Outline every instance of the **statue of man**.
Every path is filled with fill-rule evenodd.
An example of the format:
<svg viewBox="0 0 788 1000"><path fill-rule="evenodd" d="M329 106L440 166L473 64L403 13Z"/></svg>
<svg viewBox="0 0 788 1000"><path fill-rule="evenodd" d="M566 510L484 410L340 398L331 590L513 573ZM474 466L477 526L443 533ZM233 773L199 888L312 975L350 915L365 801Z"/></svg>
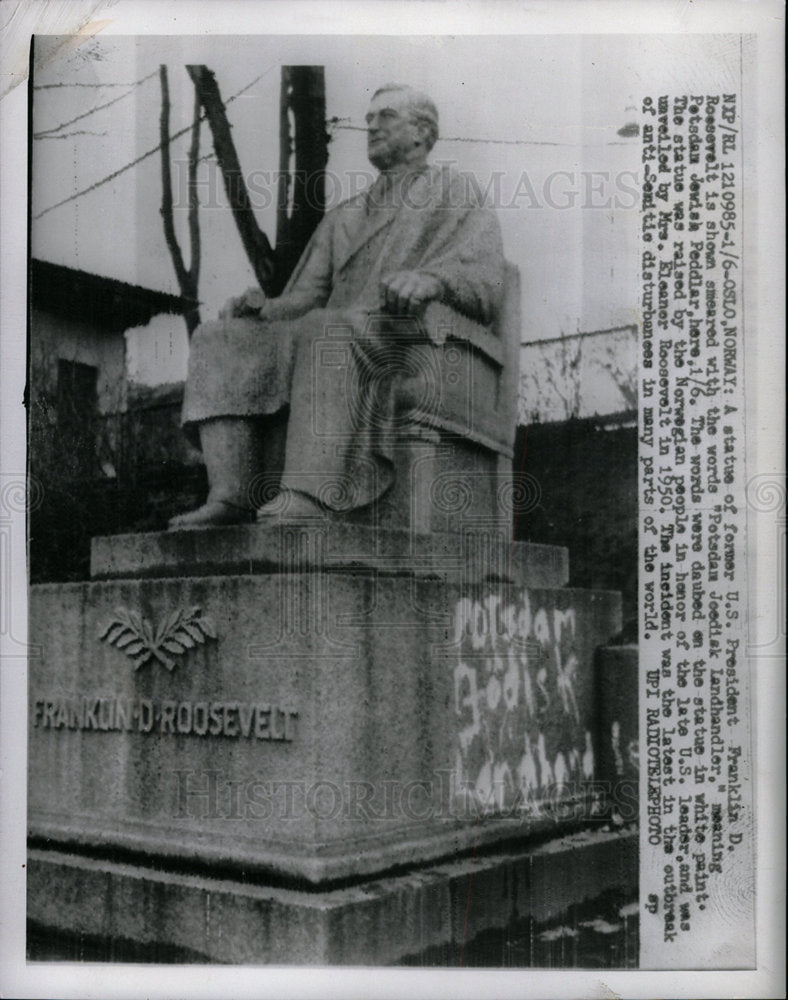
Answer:
<svg viewBox="0 0 788 1000"><path fill-rule="evenodd" d="M439 301L471 322L489 326L501 301L504 267L499 223L467 176L427 165L428 155L438 137L438 113L430 98L404 85L387 85L374 94L366 117L368 157L380 174L370 189L330 210L320 223L280 298L266 299L258 288L228 302L216 322L202 324L193 334L183 408L184 431L202 448L211 489L204 505L169 522L173 529L196 527L287 517L295 519L327 510L341 512L363 507L381 497L394 481L390 442L397 403L397 376L387 377L387 359L396 351L404 317L419 318L429 303ZM281 490L286 491L288 504L273 500L255 512L250 487L264 466L266 422L288 406L289 410ZM445 334L427 330L427 336L438 342Z"/></svg>

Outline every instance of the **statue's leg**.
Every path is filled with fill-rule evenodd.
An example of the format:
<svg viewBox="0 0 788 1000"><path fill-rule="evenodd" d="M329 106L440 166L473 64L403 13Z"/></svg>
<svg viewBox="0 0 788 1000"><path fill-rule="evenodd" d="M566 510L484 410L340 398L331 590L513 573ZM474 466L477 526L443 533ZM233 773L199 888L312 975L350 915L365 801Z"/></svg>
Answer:
<svg viewBox="0 0 788 1000"><path fill-rule="evenodd" d="M281 519L289 520L323 514L327 509L326 492L344 479L343 447L351 433L344 394L345 386L345 366L341 363L325 364L323 360L328 348L330 357L347 356L349 336L331 338L326 331L326 314L319 309L302 317L293 337L293 367L290 388L290 409L287 429L281 494L258 510L257 519L264 523Z"/></svg>
<svg viewBox="0 0 788 1000"><path fill-rule="evenodd" d="M248 523L254 518L249 489L262 470L263 443L258 420L233 417L205 420L199 424L199 436L209 481L209 493L205 503L196 510L173 518L169 523L170 529L178 529L242 523Z"/></svg>
<svg viewBox="0 0 788 1000"><path fill-rule="evenodd" d="M385 368L388 345L364 327L366 317L359 317L355 323L332 316L330 324L321 311L306 315L294 339L294 357L282 489L286 496L263 506L258 512L258 521L269 521L275 518L296 519L327 511L344 513L373 503L393 481L390 466L377 455L389 400L385 387Z"/></svg>
<svg viewBox="0 0 788 1000"><path fill-rule="evenodd" d="M282 460L277 461L275 444L281 437L281 420L287 401L290 350L287 337L276 326L248 318L232 318L201 324L192 335L182 417L184 428L190 440L202 450L208 475L210 491L206 502L196 510L172 519L169 526L175 529L252 521L251 492L258 500L272 492Z"/></svg>

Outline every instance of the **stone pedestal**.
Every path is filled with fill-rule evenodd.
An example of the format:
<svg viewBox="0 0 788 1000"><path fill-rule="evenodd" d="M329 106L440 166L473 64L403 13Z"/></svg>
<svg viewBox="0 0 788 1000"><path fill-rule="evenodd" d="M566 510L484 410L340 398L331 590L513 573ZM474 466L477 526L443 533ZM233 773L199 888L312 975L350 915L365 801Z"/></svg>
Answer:
<svg viewBox="0 0 788 1000"><path fill-rule="evenodd" d="M638 672L638 647L632 644L602 647L597 651L595 681L598 708L597 717L597 742L595 747L597 775L602 782L611 812L626 823L637 822L639 815L639 758L638 703L639 695Z"/></svg>
<svg viewBox="0 0 788 1000"><path fill-rule="evenodd" d="M530 921L541 923L560 917L569 907L591 901L610 890L632 891L637 882L638 856L637 834L631 832L576 834L486 856L466 857L317 892L291 887L255 883L236 874L217 877L40 849L30 850L28 908L37 926L98 942L113 941L115 954L133 953L155 945L158 953L170 951L181 961L239 964L291 964L384 965L414 961L459 966L482 935L503 931L510 939L527 939Z"/></svg>
<svg viewBox="0 0 788 1000"><path fill-rule="evenodd" d="M416 866L588 822L599 806L594 753L597 714L593 675L594 651L621 627L619 595L566 589L568 565L565 550L510 543L493 529L423 537L335 524L308 524L274 528L246 527L95 539L91 583L37 586L31 590L31 639L42 651L30 664L29 828L34 843L55 851L73 880L121 876L111 865L126 859L122 885L138 885L150 868L189 868L189 880L221 876L229 887L252 878L251 899L274 884L324 887ZM47 854L31 870L30 916L44 925L52 916L39 880L53 858ZM301 949L290 941L288 961L329 960L330 949ZM158 891L180 900L187 883L157 875ZM273 945L244 960L285 960ZM211 944L210 957L234 962L231 952L222 957Z"/></svg>

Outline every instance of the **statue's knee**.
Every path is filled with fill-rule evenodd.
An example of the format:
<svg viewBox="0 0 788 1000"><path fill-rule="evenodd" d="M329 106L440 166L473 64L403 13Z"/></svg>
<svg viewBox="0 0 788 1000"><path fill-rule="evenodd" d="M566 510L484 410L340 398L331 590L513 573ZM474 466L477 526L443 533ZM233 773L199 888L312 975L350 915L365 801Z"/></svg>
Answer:
<svg viewBox="0 0 788 1000"><path fill-rule="evenodd" d="M209 341L214 339L220 335L226 335L226 322L222 320L213 320L202 323L197 327L192 336L192 342L199 341Z"/></svg>
<svg viewBox="0 0 788 1000"><path fill-rule="evenodd" d="M194 331L190 340L190 354L191 358L205 357L212 358L217 354L226 359L229 346L226 327L222 321L211 321L199 325Z"/></svg>
<svg viewBox="0 0 788 1000"><path fill-rule="evenodd" d="M193 332L190 341L190 348L192 352L201 348L214 339L216 323L209 322L200 324Z"/></svg>
<svg viewBox="0 0 788 1000"><path fill-rule="evenodd" d="M325 337L325 330L321 324L314 322L307 322L302 324L295 330L294 337L294 345L297 351L302 353L311 354L315 343Z"/></svg>

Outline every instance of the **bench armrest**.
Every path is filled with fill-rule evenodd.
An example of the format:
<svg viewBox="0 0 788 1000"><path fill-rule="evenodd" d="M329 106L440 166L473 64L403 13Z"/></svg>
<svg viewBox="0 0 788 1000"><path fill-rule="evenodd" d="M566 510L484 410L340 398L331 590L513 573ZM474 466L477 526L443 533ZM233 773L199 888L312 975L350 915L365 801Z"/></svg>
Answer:
<svg viewBox="0 0 788 1000"><path fill-rule="evenodd" d="M504 364L505 352L500 338L487 327L467 317L442 302L432 302L427 305L421 321L427 335L433 343L441 345L448 340L464 341L470 344L501 368Z"/></svg>

